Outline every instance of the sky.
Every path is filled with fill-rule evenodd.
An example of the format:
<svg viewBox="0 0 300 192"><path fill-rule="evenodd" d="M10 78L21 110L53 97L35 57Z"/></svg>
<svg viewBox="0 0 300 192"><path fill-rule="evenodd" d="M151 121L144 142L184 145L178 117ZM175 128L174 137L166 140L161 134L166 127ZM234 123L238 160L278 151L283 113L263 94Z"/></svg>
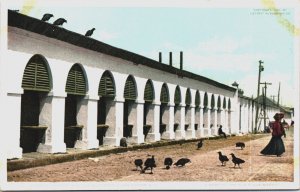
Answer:
<svg viewBox="0 0 300 192"><path fill-rule="evenodd" d="M188 6L162 6L158 5L152 6L131 6L121 7L117 5L104 7L100 4L89 6L88 1L82 6L63 5L53 4L49 6L39 6L35 0L27 0L35 5L28 8L24 6L24 2L10 6L9 9L17 9L30 16L41 19L44 13L51 13L55 16L48 22L52 23L56 19L62 17L68 21L62 27L81 34L92 28L96 28L92 38L122 49L137 53L158 61L158 53L162 51L163 63L168 64L169 52L173 52L173 65L179 68L179 53L183 50L183 69L199 75L204 76L230 86L235 81L239 84L239 88L244 89L244 95L251 97L256 97L257 93L258 69L258 61L263 60L264 70L261 75L261 82L273 83L268 88L268 96L277 95L280 81L280 104L292 106L294 102L293 94L295 86L295 72L294 43L295 35L279 22L278 16L263 4L267 0L262 0L258 7L246 7L238 8L227 6L223 9L222 6L214 7ZM282 8L280 17L294 24L294 8Z"/></svg>

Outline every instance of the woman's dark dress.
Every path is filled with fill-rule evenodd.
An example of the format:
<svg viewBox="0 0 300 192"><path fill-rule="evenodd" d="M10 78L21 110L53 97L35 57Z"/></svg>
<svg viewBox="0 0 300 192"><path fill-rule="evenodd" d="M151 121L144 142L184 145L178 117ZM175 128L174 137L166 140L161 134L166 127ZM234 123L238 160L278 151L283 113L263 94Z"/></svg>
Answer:
<svg viewBox="0 0 300 192"><path fill-rule="evenodd" d="M272 137L270 141L267 145L260 153L264 155L275 155L279 156L285 152L285 147L283 142L281 138L283 134L284 136L285 134L284 129L279 121L275 121L272 125L273 132L272 133Z"/></svg>

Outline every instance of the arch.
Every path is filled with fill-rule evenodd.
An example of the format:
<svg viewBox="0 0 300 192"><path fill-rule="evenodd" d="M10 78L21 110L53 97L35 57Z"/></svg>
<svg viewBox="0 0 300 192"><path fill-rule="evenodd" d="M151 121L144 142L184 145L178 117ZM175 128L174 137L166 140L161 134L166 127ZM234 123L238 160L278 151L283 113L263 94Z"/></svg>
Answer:
<svg viewBox="0 0 300 192"><path fill-rule="evenodd" d="M214 109L215 105L215 98L213 93L211 96L211 109Z"/></svg>
<svg viewBox="0 0 300 192"><path fill-rule="evenodd" d="M206 92L205 91L204 97L204 101L203 105L204 107L208 107L208 96Z"/></svg>
<svg viewBox="0 0 300 192"><path fill-rule="evenodd" d="M223 109L226 109L226 97L224 97L223 100Z"/></svg>
<svg viewBox="0 0 300 192"><path fill-rule="evenodd" d="M162 86L160 95L160 99L161 103L169 103L169 99L170 101L169 96L169 91L168 87L166 83L165 82Z"/></svg>
<svg viewBox="0 0 300 192"><path fill-rule="evenodd" d="M185 102L186 105L190 105L191 103L191 92L189 87L186 91Z"/></svg>
<svg viewBox="0 0 300 192"><path fill-rule="evenodd" d="M71 68L68 74L65 90L68 94L77 95L86 95L88 82L87 81L86 75L84 69L80 64L76 63Z"/></svg>
<svg viewBox="0 0 300 192"><path fill-rule="evenodd" d="M136 100L137 96L136 83L134 77L131 75L130 74L126 80L125 86L124 89L124 98L128 100Z"/></svg>
<svg viewBox="0 0 300 192"><path fill-rule="evenodd" d="M148 81L146 83L144 93L144 100L147 102L151 102L153 101L155 96L153 95L155 95L154 90L153 84L151 80L149 78Z"/></svg>
<svg viewBox="0 0 300 192"><path fill-rule="evenodd" d="M200 94L198 90L196 91L195 100L195 106L198 107L199 106L201 101L200 98Z"/></svg>
<svg viewBox="0 0 300 192"><path fill-rule="evenodd" d="M217 105L218 110L222 109L221 108L221 98L222 97L218 96Z"/></svg>
<svg viewBox="0 0 300 192"><path fill-rule="evenodd" d="M111 72L107 70L102 74L102 76L99 83L98 91L98 95L102 97L107 97L114 98L115 96L115 83L114 78Z"/></svg>
<svg viewBox="0 0 300 192"><path fill-rule="evenodd" d="M45 57L41 55L37 54L33 56L32 56L28 62L24 70L22 82L22 87L24 90L28 90L39 91L47 92L51 91L52 87L52 76L50 68L48 63Z"/></svg>
<svg viewBox="0 0 300 192"><path fill-rule="evenodd" d="M177 86L175 90L174 102L176 106L177 103L177 105L181 103L181 95L180 88L177 84Z"/></svg>
<svg viewBox="0 0 300 192"><path fill-rule="evenodd" d="M228 104L228 108L230 111L231 107L231 102L229 97Z"/></svg>

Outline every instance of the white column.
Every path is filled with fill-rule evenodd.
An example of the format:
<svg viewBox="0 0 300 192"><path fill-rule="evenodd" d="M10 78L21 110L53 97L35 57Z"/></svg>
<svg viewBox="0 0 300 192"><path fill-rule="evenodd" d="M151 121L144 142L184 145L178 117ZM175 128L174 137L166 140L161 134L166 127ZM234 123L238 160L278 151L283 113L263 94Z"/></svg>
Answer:
<svg viewBox="0 0 300 192"><path fill-rule="evenodd" d="M195 106L190 106L191 120L191 122L189 126L189 130L191 130L191 138L196 138L195 125Z"/></svg>
<svg viewBox="0 0 300 192"><path fill-rule="evenodd" d="M198 130L197 132L199 133L196 133L197 137L203 137L204 135L203 131L204 129L203 125L204 121L203 114L203 106L199 106L199 111L200 115L199 113L200 117L200 122L198 122L199 126L198 124Z"/></svg>
<svg viewBox="0 0 300 192"><path fill-rule="evenodd" d="M45 143L40 143L38 147L37 151L43 153L65 153L66 151L66 145L64 142L64 114L65 100L65 96L58 96L48 95L50 96L46 96L43 100L44 105L41 112L39 120L40 121L39 123L48 127L45 134Z"/></svg>
<svg viewBox="0 0 300 192"><path fill-rule="evenodd" d="M186 137L185 124L185 105L181 105L180 114L180 134L181 134L178 138L184 139Z"/></svg>
<svg viewBox="0 0 300 192"><path fill-rule="evenodd" d="M154 128L154 141L159 141L161 138L160 131L159 133L160 127L159 121L160 115L160 101L159 103L155 103L153 104L154 106L154 124L153 122Z"/></svg>
<svg viewBox="0 0 300 192"><path fill-rule="evenodd" d="M211 129L211 135L218 135L217 119L217 109L215 106L214 109L210 109L214 112L212 113L213 117L213 127Z"/></svg>
<svg viewBox="0 0 300 192"><path fill-rule="evenodd" d="M211 135L211 130L210 126L211 122L211 108L209 107L207 107L207 125L204 125L207 127L204 128L206 133L205 136L206 136L210 137Z"/></svg>
<svg viewBox="0 0 300 192"><path fill-rule="evenodd" d="M167 124L166 131L162 134L161 138L164 139L173 139L175 138L174 127L174 104L172 104L170 103L168 107L169 119L168 126Z"/></svg>
<svg viewBox="0 0 300 192"><path fill-rule="evenodd" d="M137 112L136 117L136 133L133 132L133 138L137 137L136 138L136 143L139 144L144 142L143 126L144 110L144 101L137 101L136 106L137 104L136 109Z"/></svg>
<svg viewBox="0 0 300 192"><path fill-rule="evenodd" d="M108 117L106 121L110 121L106 123L113 126L109 126L108 131L107 129L106 135L103 139L103 143L104 145L113 146L120 146L120 140L123 136L123 117L124 103L124 99L122 98L115 98L115 100L110 103L109 110L107 114L107 118Z"/></svg>
<svg viewBox="0 0 300 192"><path fill-rule="evenodd" d="M3 127L7 128L8 129L9 127L9 131L5 132L2 132L6 134L7 142L7 159L20 158L22 158L22 149L20 146L20 129L21 99L21 94L19 93L8 93L6 97L5 103L2 103L6 106L1 106L5 108L5 118L2 118Z"/></svg>
<svg viewBox="0 0 300 192"><path fill-rule="evenodd" d="M94 99L86 97L86 98L81 99L78 104L79 109L78 111L77 120L79 125L83 125L84 126L82 130L82 136L81 140L77 140L75 144L75 148L86 149L94 149L99 147L99 142L97 138L97 113L98 99Z"/></svg>
<svg viewBox="0 0 300 192"><path fill-rule="evenodd" d="M227 127L225 121L225 109L222 108L220 112L220 119L221 117L220 121L220 125L222 125L223 131L226 133L228 133Z"/></svg>

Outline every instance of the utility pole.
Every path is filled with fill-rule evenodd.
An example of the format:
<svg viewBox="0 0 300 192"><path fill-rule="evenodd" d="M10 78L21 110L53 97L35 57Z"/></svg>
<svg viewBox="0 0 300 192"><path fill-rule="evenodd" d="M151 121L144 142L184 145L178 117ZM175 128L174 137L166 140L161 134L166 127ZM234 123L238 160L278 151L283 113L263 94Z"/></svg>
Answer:
<svg viewBox="0 0 300 192"><path fill-rule="evenodd" d="M266 117L267 119L266 114L266 105L267 91L267 85L272 85L272 83L269 83L265 82L260 84L264 84L263 91L262 90L263 94L263 108L264 118L263 116L264 122L264 130L266 126Z"/></svg>
<svg viewBox="0 0 300 192"><path fill-rule="evenodd" d="M259 101L260 88L260 84L261 72L264 71L264 67L263 67L262 63L264 63L263 61L259 60L259 67L258 82L257 96L256 101L256 108L255 123L255 128L254 132L257 133L258 117L259 107L259 103L258 99Z"/></svg>

